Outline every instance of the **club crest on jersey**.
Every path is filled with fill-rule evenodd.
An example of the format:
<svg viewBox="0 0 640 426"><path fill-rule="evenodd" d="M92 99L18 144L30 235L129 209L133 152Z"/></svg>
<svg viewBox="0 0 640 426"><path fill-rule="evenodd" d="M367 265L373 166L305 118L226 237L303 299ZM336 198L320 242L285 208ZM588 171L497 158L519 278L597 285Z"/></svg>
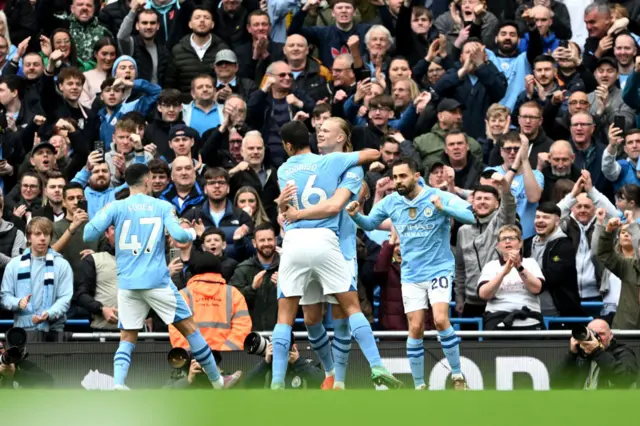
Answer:
<svg viewBox="0 0 640 426"><path fill-rule="evenodd" d="M427 207L426 209L425 207L424 213L425 217L429 218L430 217L433 215L433 209L431 207Z"/></svg>
<svg viewBox="0 0 640 426"><path fill-rule="evenodd" d="M415 219L417 215L417 208L411 207L413 208L409 208L409 216L411 219Z"/></svg>

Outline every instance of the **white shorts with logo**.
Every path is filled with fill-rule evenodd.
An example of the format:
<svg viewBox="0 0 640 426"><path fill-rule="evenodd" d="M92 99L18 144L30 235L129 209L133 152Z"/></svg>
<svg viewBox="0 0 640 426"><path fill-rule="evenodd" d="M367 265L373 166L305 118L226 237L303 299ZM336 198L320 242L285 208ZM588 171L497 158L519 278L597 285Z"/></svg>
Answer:
<svg viewBox="0 0 640 426"><path fill-rule="evenodd" d="M167 287L144 290L130 290L118 289L118 310L119 328L125 330L138 330L144 327L144 321L147 317L150 309L153 309L156 313L163 321L167 325L175 323L191 317L192 313L184 299L172 282Z"/></svg>
<svg viewBox="0 0 640 426"><path fill-rule="evenodd" d="M307 299L307 292L311 292L310 297L321 296L349 291L350 281L346 263L339 246L338 238L334 232L328 229L320 228L316 229L294 229L286 232L283 245L279 269L278 284L278 297L302 297L301 303L312 304Z"/></svg>
<svg viewBox="0 0 640 426"><path fill-rule="evenodd" d="M451 274L429 280L425 282L408 284L402 284L401 288L402 290L403 302L405 313L413 312L426 309L435 303L445 303L449 304L451 300L451 293L453 281L453 275Z"/></svg>
<svg viewBox="0 0 640 426"><path fill-rule="evenodd" d="M338 305L339 303L336 298L332 295L333 293L327 295L323 294L322 288L316 282L309 285L304 295L300 301L300 305L311 305L319 303L328 303ZM345 264L348 273L350 285L347 291L357 291L357 258L349 260L345 260Z"/></svg>

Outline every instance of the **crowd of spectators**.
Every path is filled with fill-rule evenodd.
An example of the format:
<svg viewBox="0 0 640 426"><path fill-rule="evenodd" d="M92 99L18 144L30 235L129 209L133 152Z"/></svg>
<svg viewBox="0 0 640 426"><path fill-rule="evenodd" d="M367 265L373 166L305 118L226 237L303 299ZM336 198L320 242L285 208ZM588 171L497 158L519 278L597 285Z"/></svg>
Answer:
<svg viewBox="0 0 640 426"><path fill-rule="evenodd" d="M312 152L323 153L316 135L329 117L341 117L351 125L349 149L375 148L382 158L367 167L361 201L365 212L395 189L390 165L402 155L416 159L427 184L455 194L470 201L477 221L472 225L454 224L450 242L456 259L454 317L481 318L485 329L543 329L548 317L602 317L615 328L640 329L640 162L640 2L633 0L590 3L585 0L211 0L7 0L0 15L0 230L1 316L34 330L62 331L66 319L90 319L92 330L117 330L115 236L112 228L99 243L84 243L83 226L109 202L129 196L123 176L128 165L145 162L153 173L153 195L173 204L183 227L195 229L199 239L186 245L167 239L168 266L177 289L184 289L192 276L190 260L205 250L220 259L220 277L206 281L207 285L230 285L245 299L253 331L271 331L276 323L278 267L284 228L275 200L280 194L276 170L288 159L280 138L280 126L296 119L308 124ZM400 290L400 251L396 235L386 229L358 233L359 295L365 313L378 329L407 331ZM21 279L21 269L6 266L29 246L41 242L43 225L28 227L37 216L53 222L50 245L55 254L54 292L43 292L35 267L47 282L49 260L34 258L30 280ZM536 277L525 283L505 264L526 266ZM151 314L146 330L168 330ZM233 318L215 320L229 326Z"/></svg>

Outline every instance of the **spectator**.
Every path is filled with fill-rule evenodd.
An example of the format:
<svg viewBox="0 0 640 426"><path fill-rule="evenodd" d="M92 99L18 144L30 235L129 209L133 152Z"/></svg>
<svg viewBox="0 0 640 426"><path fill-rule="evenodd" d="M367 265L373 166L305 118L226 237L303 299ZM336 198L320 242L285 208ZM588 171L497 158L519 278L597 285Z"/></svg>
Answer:
<svg viewBox="0 0 640 426"><path fill-rule="evenodd" d="M270 330L275 326L277 318L277 287L278 271L280 258L276 248L275 232L271 225L264 224L255 228L252 242L256 250L256 254L238 265L232 278L230 284L238 289L245 296L252 322L252 331L263 331Z"/></svg>
<svg viewBox="0 0 640 426"><path fill-rule="evenodd" d="M152 159L147 164L149 168L152 175L152 191L154 197L159 198L161 194L165 191L170 183L171 170L168 164L164 160L158 159Z"/></svg>
<svg viewBox="0 0 640 426"><path fill-rule="evenodd" d="M624 90L626 83L628 79L634 71L635 59L638 53L638 46L636 41L630 33L622 33L615 36L614 47L614 54L618 64L618 76L621 90Z"/></svg>
<svg viewBox="0 0 640 426"><path fill-rule="evenodd" d="M36 331L47 333L52 331L59 332L63 331L67 312L73 293L73 274L68 262L60 255L50 248L50 243L53 231L53 223L45 218L34 218L27 227L27 239L30 247L19 257L15 257L7 264L2 282L1 301L2 307L14 313L14 326L23 328L29 331Z"/></svg>
<svg viewBox="0 0 640 426"><path fill-rule="evenodd" d="M466 134L460 131L452 130L445 135L445 150L442 156L444 164L453 168L455 172L455 186L460 189L471 189L477 184L484 169L484 165L473 156L470 151L469 138Z"/></svg>
<svg viewBox="0 0 640 426"><path fill-rule="evenodd" d="M265 211L261 200L256 190L251 186L244 186L239 188L234 197L234 206L243 210L249 214L256 227L264 223L273 223Z"/></svg>
<svg viewBox="0 0 640 426"><path fill-rule="evenodd" d="M53 171L48 173L43 195L43 207L32 212L32 217L45 217L54 223L60 221L65 217L65 213L63 209L63 189L66 185L66 180L60 172Z"/></svg>
<svg viewBox="0 0 640 426"><path fill-rule="evenodd" d="M104 159L108 165L111 178L111 186L116 187L124 183L124 176L126 168L132 164L140 163L146 164L153 158L153 154L143 147L142 142L141 135L137 134L138 130L137 126L132 120L124 119L115 123L115 130L112 137L113 145L113 149L106 153Z"/></svg>
<svg viewBox="0 0 640 426"><path fill-rule="evenodd" d="M609 57L613 56L613 37L609 36L608 32L613 23L610 6L605 3L595 2L588 5L584 12L584 20L588 33L588 37L585 43L583 51L583 63L588 70L594 71L599 60L604 57Z"/></svg>
<svg viewBox="0 0 640 426"><path fill-rule="evenodd" d="M546 202L537 207L535 215L535 236L524 243L524 257L529 257L535 259L545 278L545 287L539 296L541 311L544 316L585 316L580 304L580 298L577 281L576 260L576 254L571 241L559 226L561 214L561 210L554 203Z"/></svg>
<svg viewBox="0 0 640 426"><path fill-rule="evenodd" d="M323 65L313 58L309 57L309 48L307 40L303 36L296 34L287 37L283 50L286 61L290 66L294 75L294 88L306 92L315 102L329 97L329 91L328 84L333 79L332 72ZM333 70L338 69L343 70L334 64ZM349 72L348 68L343 72Z"/></svg>
<svg viewBox="0 0 640 426"><path fill-rule="evenodd" d="M206 131L212 128L220 126L220 116L219 107L216 101L216 90L214 84L214 79L209 75L203 74L195 77L191 82L191 96L193 100L189 103L183 105L183 120L186 125L192 127L201 135ZM181 156L186 154L177 154Z"/></svg>
<svg viewBox="0 0 640 426"><path fill-rule="evenodd" d="M477 185L471 195L472 208L476 217L476 223L472 225L464 225L459 228L457 235L455 258L456 262L456 271L454 283L456 310L462 317L469 318L483 316L485 309L485 303L478 294L478 282L483 268L490 262L498 259L498 254L494 247L498 247L497 231L507 225L512 225L516 223L516 201L510 190L510 186L515 174L511 170L504 176L495 172L491 178L493 186Z"/></svg>
<svg viewBox="0 0 640 426"><path fill-rule="evenodd" d="M527 137L514 131L511 131L502 136L501 147L501 154L504 161L502 165L488 168L505 176L510 171L516 173L511 186L511 191L516 199L517 205L517 212L520 218L521 222L523 238L527 239L535 234L534 225L535 210L541 197L544 183L544 178L540 172L532 169L528 159L529 145L529 141Z"/></svg>
<svg viewBox="0 0 640 426"><path fill-rule="evenodd" d="M0 281L2 278L6 267L12 258L19 256L25 248L27 242L24 233L16 227L13 223L0 218ZM0 208L4 209L4 197L0 192Z"/></svg>
<svg viewBox="0 0 640 426"><path fill-rule="evenodd" d="M396 42L396 53L405 57L408 61L410 66L415 66L419 61L424 59L428 52L429 42L438 36L438 32L433 25L434 17L432 11L420 5L412 5L412 1L403 1L399 11L395 30Z"/></svg>
<svg viewBox="0 0 640 426"><path fill-rule="evenodd" d="M166 70L169 60L169 51L166 46L158 40L160 33L160 14L153 8L145 9L142 1L132 0L131 4L132 8L118 27L117 36L120 54L133 57L137 65L139 78L146 80L154 84L161 84L164 80ZM134 24L138 33L132 36Z"/></svg>
<svg viewBox="0 0 640 426"><path fill-rule="evenodd" d="M275 62L284 60L282 43L270 40L271 22L268 14L261 10L254 10L249 14L246 27L242 26L247 30L251 38L242 44L235 44L233 47L238 57L238 61L240 68L240 75L257 83L261 81L268 67Z"/></svg>
<svg viewBox="0 0 640 426"><path fill-rule="evenodd" d="M447 36L448 42L448 46L453 46L455 41L460 35L464 33L463 29L470 25L479 26L482 43L488 45L494 43L494 38L498 30L499 22L495 15L491 11L487 11L487 2L483 0L470 0L459 3L460 9L457 4L453 2L449 4L449 11L441 15L435 20L434 25L438 32Z"/></svg>
<svg viewBox="0 0 640 426"><path fill-rule="evenodd" d="M80 103L86 108L91 108L97 94L101 92L101 85L111 74L114 62L117 56L117 49L116 42L110 37L105 37L97 41L93 49L93 55L96 61L96 67L84 73L85 77L82 94L80 98Z"/></svg>
<svg viewBox="0 0 640 426"><path fill-rule="evenodd" d="M261 203L270 221L275 224L277 217L277 207L274 200L280 195L280 190L278 184L276 168L264 166L265 154L264 142L259 132L255 131L249 131L243 139L242 148L243 161L229 171L230 179L230 196L235 198L238 189L245 186L252 186L259 195ZM252 213L256 213L254 208Z"/></svg>
<svg viewBox="0 0 640 426"><path fill-rule="evenodd" d="M188 102L191 82L197 75L209 73L213 67L217 52L228 47L216 36L211 34L214 24L211 12L202 6L198 6L193 9L189 23L192 34L184 36L172 49L168 67L165 78L165 88L174 88L179 90L184 101Z"/></svg>
<svg viewBox="0 0 640 426"><path fill-rule="evenodd" d="M542 108L539 108L541 116L543 109L549 107L553 103L562 103L564 99L562 93L559 83L556 78L557 72L555 59L548 55L540 55L533 60L533 73L525 77L525 90L519 94L514 107L512 121L516 122L518 117L517 113L525 102L530 106L529 101L534 101ZM536 121L531 124L537 129L544 121Z"/></svg>
<svg viewBox="0 0 640 426"><path fill-rule="evenodd" d="M183 106L179 90L169 89L161 92L158 98L157 105L157 110L149 124L145 127L143 141L143 145L154 144L157 148L157 152L158 156L162 157L170 164L176 156L169 145L169 134L170 130L174 125L183 123L181 114Z"/></svg>
<svg viewBox="0 0 640 426"><path fill-rule="evenodd" d="M245 42L249 39L249 29L251 25L250 18L250 14L257 5L257 2L242 2L234 0L221 0L209 6L216 24L213 33L229 46L235 47Z"/></svg>
<svg viewBox="0 0 640 426"><path fill-rule="evenodd" d="M219 259L221 266L221 273L226 282L229 283L238 264L237 261L227 256L224 252L226 248L226 237L223 231L214 227L210 227L203 232L199 237L201 239L203 251L206 251L215 255Z"/></svg>
<svg viewBox="0 0 640 426"><path fill-rule="evenodd" d="M622 101L622 92L618 83L618 64L614 57L602 57L597 63L594 74L598 83L596 90L589 94L589 100L591 105L590 112L596 119L596 123L601 132L599 139L603 139L609 127L613 122L615 116L623 116L625 120L625 126L624 130L632 128L635 120L635 111Z"/></svg>
<svg viewBox="0 0 640 426"><path fill-rule="evenodd" d="M524 21L524 25L519 25L522 32L532 28L536 28L540 34L542 39L544 52L551 52L559 46L561 40L567 40L571 38L571 34L570 21L567 9L565 5L553 0L553 5L557 7L559 5L563 7L565 22L556 19L553 11L548 7L541 5L536 5L530 8L526 8L521 15ZM525 32L518 45L521 52L527 51L529 38L529 33ZM561 31L557 34L556 35L556 31Z"/></svg>
<svg viewBox="0 0 640 426"><path fill-rule="evenodd" d="M640 282L640 265L637 257L630 258L624 257L619 253L614 250L614 240L615 234L620 228L622 224L619 218L615 217L608 220L605 230L602 234L597 249L596 255L603 265L621 280L621 291L619 303L614 320L614 327L617 329L635 329L640 326L638 318L640 317L640 303L637 297L637 283ZM620 233L621 244L629 244L621 241L624 239L630 239L629 231L626 229ZM630 221L631 217L626 220Z"/></svg>
<svg viewBox="0 0 640 426"><path fill-rule="evenodd" d="M190 266L193 276L189 281L186 288L180 292L192 311L202 333L210 348L217 351L234 351L242 350L244 346L244 340L251 330L252 323L245 299L238 289L226 283L220 274L221 268L220 262L216 256L207 252L200 252L195 254ZM172 347L179 347L188 348L188 343L172 324L168 329ZM211 299L221 301L215 304L208 303ZM206 327L202 324L211 324Z"/></svg>
<svg viewBox="0 0 640 426"><path fill-rule="evenodd" d="M85 189L85 197L87 201L89 218L91 218L110 202L115 200L115 194L124 188L126 184L118 187L111 187L111 183L113 182L109 166L107 162L103 162L99 152L93 151L89 156L86 166L76 174L72 181L81 184Z"/></svg>
<svg viewBox="0 0 640 426"><path fill-rule="evenodd" d="M595 124L593 116L587 112L577 112L571 116L571 139L572 147L576 156L574 163L578 169L586 169L590 173L596 189L608 196L611 194L611 185L607 180L602 171L602 160L606 146L594 135L595 129Z"/></svg>
<svg viewBox="0 0 640 426"><path fill-rule="evenodd" d="M540 202L550 201L557 181L561 179L569 179L575 183L581 176L581 170L574 165L575 157L571 144L566 141L558 140L551 145L549 152L538 152L538 159L537 170L541 172L544 178L544 187Z"/></svg>
<svg viewBox="0 0 640 426"><path fill-rule="evenodd" d="M478 296L487 301L486 312L484 316L484 328L488 330L506 329L511 330L541 330L545 328L538 297L542 290L545 279L535 259L521 257L521 251L523 243L520 229L514 225L504 225L498 231L496 246L501 259L489 261L482 269L478 284Z"/></svg>
<svg viewBox="0 0 640 426"><path fill-rule="evenodd" d="M241 147L243 136L250 130L249 126L243 123L246 117L247 107L245 101L237 95L233 94L227 100L223 109L223 116L221 125L217 128L205 135L206 140L200 152L203 163L210 167L221 167L225 169L230 170L242 161Z"/></svg>
<svg viewBox="0 0 640 426"><path fill-rule="evenodd" d="M32 212L39 210L42 206L42 200L41 195L43 191L43 186L41 178L34 172L25 172L18 184L5 196L4 215L4 219L12 222L20 231L25 231L27 223L32 219Z"/></svg>
<svg viewBox="0 0 640 426"><path fill-rule="evenodd" d="M614 128L613 124L609 129L608 139L609 143L603 154L602 161L602 172L607 179L613 183L613 190L616 191L623 186L627 184L632 184L640 186L640 179L637 175L638 158L640 157L640 129L632 129L625 133L620 129ZM620 142L624 142L624 151L626 158L615 161L619 150ZM624 133L625 137L621 137Z"/></svg>
<svg viewBox="0 0 640 426"><path fill-rule="evenodd" d="M242 77L238 74L239 70L238 59L236 55L232 50L225 49L218 52L215 59L214 67L216 79L216 101L220 108L230 97L233 94L239 95L243 99L248 99L258 88L252 80Z"/></svg>
<svg viewBox="0 0 640 426"><path fill-rule="evenodd" d="M76 297L79 305L92 315L91 328L96 331L118 330L117 268L115 254L115 230L112 225L105 233L105 238L108 242L103 251L90 254L83 258L76 274Z"/></svg>
<svg viewBox="0 0 640 426"><path fill-rule="evenodd" d="M226 254L238 261L243 260L248 257L248 236L253 228L253 224L249 215L241 209L234 207L232 202L229 198L229 174L221 168L211 168L206 171L203 178L205 182L204 193L206 199L185 213L184 217L190 221L201 220L206 228L214 226L220 229L225 233L227 246Z"/></svg>
<svg viewBox="0 0 640 426"><path fill-rule="evenodd" d="M502 161L500 150L494 148L497 144L500 137L509 131L511 122L510 112L508 108L497 103L491 105L488 109L485 118L485 136L477 139L482 147L484 163L490 166L500 165Z"/></svg>
<svg viewBox="0 0 640 426"><path fill-rule="evenodd" d="M173 161L171 169L171 182L159 198L169 202L176 208L178 215L183 216L190 210L202 203L205 199L205 194L196 180L196 171L193 159L187 156L179 156Z"/></svg>
<svg viewBox="0 0 640 426"><path fill-rule="evenodd" d="M180 243L169 236L168 238L170 249L168 259L168 266L172 281L178 290L184 289L192 276L192 272L190 268L191 255L195 253L193 240L185 243ZM181 218L179 221L181 227L185 229L193 229L192 223L188 219Z"/></svg>

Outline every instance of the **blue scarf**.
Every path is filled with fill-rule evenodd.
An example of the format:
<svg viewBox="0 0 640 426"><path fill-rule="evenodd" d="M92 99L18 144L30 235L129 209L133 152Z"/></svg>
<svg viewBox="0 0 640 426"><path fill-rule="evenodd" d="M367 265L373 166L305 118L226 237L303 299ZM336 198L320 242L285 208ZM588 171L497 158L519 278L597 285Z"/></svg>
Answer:
<svg viewBox="0 0 640 426"><path fill-rule="evenodd" d="M157 11L161 15L163 19L165 35L165 38L168 42L169 36L169 29L166 16L169 11L176 5L176 9L180 9L180 2L177 0L172 0L165 5L160 6L154 3L153 0L147 0L145 8L149 9L153 9Z"/></svg>
<svg viewBox="0 0 640 426"><path fill-rule="evenodd" d="M38 314L48 310L53 303L54 287L54 251L49 247L45 259L45 267L44 284L42 305ZM21 257L19 267L17 280L18 282L18 286L26 286L30 289L30 293L32 293L31 273L31 253L30 249L26 249ZM36 326L37 329L41 331L49 331L49 321L44 321Z"/></svg>

